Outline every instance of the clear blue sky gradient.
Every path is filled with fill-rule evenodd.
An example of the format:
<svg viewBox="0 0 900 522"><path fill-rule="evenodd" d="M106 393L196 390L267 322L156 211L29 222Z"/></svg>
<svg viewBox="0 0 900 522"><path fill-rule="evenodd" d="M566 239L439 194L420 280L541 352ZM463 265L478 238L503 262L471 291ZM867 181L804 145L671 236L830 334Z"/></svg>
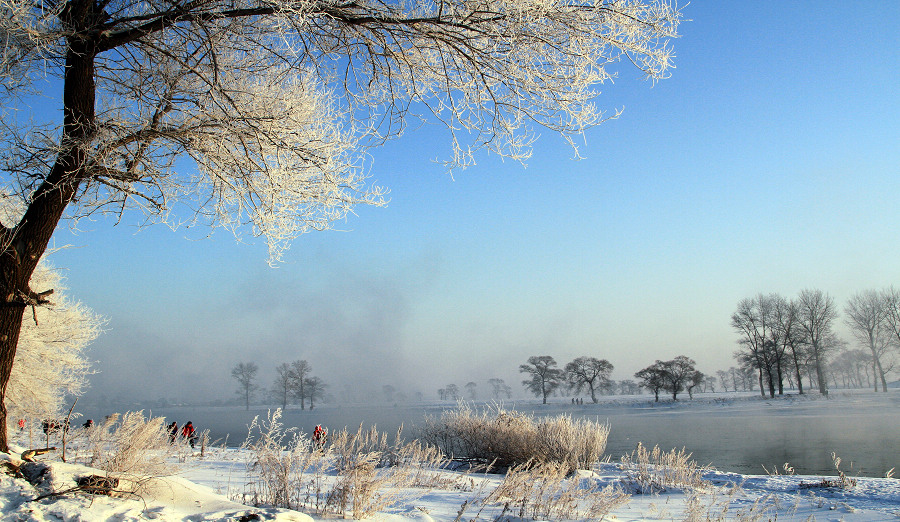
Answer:
<svg viewBox="0 0 900 522"><path fill-rule="evenodd" d="M688 354L707 373L730 366L737 339L728 322L739 300L764 291L792 297L805 288L822 288L841 305L856 291L900 284L900 127L900 1L826 2L695 2L685 7L672 77L657 84L643 81L624 63L614 84L605 85L596 103L611 112L624 107L624 115L585 133L578 162L562 139L545 130L527 166L482 155L477 166L450 176L434 160L448 157L449 141L437 126L418 129L374 152L369 170L375 182L391 189L388 208L361 208L335 231L308 234L295 242L280 268L268 268L264 242L246 236L240 245L224 230L196 242L203 232L154 227L137 232L133 223L82 222L80 232L57 231L56 245L74 245L52 255L51 262L67 270L69 293L109 318L108 330L95 344L90 355L98 362L91 395L205 400L233 395L230 367L252 359L260 365L260 385L270 384L277 363L304 358L338 396L347 387L378 390L384 383L429 397L446 384L476 381L486 393L488 377L501 377L522 394L517 367L532 355L553 355L561 365L581 354L605 358L615 365L614 379L626 378L655 360Z"/></svg>

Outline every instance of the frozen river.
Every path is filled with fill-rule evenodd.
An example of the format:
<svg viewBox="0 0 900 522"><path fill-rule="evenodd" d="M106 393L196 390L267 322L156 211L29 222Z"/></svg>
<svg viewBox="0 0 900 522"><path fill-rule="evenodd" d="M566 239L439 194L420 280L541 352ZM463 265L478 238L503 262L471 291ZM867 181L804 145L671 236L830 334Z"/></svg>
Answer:
<svg viewBox="0 0 900 522"><path fill-rule="evenodd" d="M646 397L603 397L600 404L573 405L562 399L546 406L532 401L511 401L503 407L540 415L570 414L609 423L612 429L606 453L615 460L632 451L639 441L650 447L657 444L663 449L686 448L698 463L745 474L763 474L765 469L781 468L784 463L790 463L798 474L836 474L830 454L835 453L842 458L842 469L849 474L876 477L895 467L900 471L900 390L878 395L868 392L847 393L837 390L830 399L788 397L766 401L756 396L742 396L703 394L691 400L655 404ZM323 405L312 411L289 410L283 417L284 424L311 433L316 424L323 424L333 431L348 426L355 430L361 424L394 433L402 423L405 436L412 436L426 415L436 415L453 404L439 404L355 406ZM209 429L213 439L235 446L246 438L248 425L255 415L266 416L266 408L237 409L233 408L182 407L152 410L153 416L164 416L181 424L190 420L200 429Z"/></svg>

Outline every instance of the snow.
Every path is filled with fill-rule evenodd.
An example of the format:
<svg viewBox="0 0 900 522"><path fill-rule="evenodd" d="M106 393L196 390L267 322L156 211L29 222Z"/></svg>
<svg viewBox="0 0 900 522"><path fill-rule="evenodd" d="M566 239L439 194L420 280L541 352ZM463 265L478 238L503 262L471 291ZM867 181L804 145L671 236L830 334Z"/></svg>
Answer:
<svg viewBox="0 0 900 522"><path fill-rule="evenodd" d="M243 473L243 449L216 449L204 458L194 455L184 462L180 476L159 478L138 497L111 497L103 495L70 494L33 501L41 492L27 481L0 474L0 518L11 521L127 521L148 520L171 521L230 520L305 521L325 519L285 509L250 507L231 500L223 493L239 489ZM615 509L607 518L621 521L686 519L691 513L699 514L700 519L719 519L723 513L735 518L789 521L830 520L886 521L900 519L900 480L856 477L857 485L849 489L808 487L822 481L823 477L801 476L748 476L708 470L702 475L710 484L701 491L672 490L654 494L632 495L626 504ZM466 501L471 507L464 512L463 519L492 520L503 511L500 505L484 508L475 501L479 494L500 484L501 476L467 475L471 488L425 489L398 492L404 500L374 516L371 520L390 521L453 521ZM623 475L617 464L605 463L590 471L578 472L577 479L581 485L622 485ZM52 487L56 490L72 487L76 476L101 472L81 465L67 464L50 460ZM457 484L463 472L441 471L449 483ZM521 520L513 516L504 520Z"/></svg>
<svg viewBox="0 0 900 522"><path fill-rule="evenodd" d="M141 484L140 494L89 495L80 491L34 500L42 495L75 487L77 477L104 473L84 465L86 458L79 458L77 445L68 452L70 464L61 462L59 451L37 457L38 463L22 467L31 473L42 472L35 485L22 478L0 472L0 519L7 521L127 521L148 520L171 521L307 521L340 518L333 514L322 515L309 508L305 512L251 505L249 466L254 454L242 448L210 447L202 453L181 447L169 458L174 474ZM641 494L620 461L609 460L566 480L567 487L578 493L616 489L629 494L625 501L611 508L603 520L631 521L646 520L725 520L832 521L845 520L874 521L900 520L900 479L851 476L842 488L836 476L792 475L788 469L771 470L771 475L740 474L704 468L700 485L671 485L651 493ZM505 478L501 475L431 468L427 486L402 486L388 492L395 503L379 509L369 520L398 521L504 520L508 522L532 520L533 512L520 513L515 499L485 501ZM24 448L15 446L12 457L0 453L0 466L21 465L18 456ZM337 477L325 472L324 481L332 483ZM121 484L118 490L131 490L131 484ZM538 517L558 521L561 517Z"/></svg>

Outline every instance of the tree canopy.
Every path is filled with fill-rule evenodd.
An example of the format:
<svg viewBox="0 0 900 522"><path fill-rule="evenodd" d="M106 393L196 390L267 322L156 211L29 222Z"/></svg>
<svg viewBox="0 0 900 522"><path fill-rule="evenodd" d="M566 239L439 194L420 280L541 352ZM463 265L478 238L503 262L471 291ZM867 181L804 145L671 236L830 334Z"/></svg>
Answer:
<svg viewBox="0 0 900 522"><path fill-rule="evenodd" d="M599 85L615 76L614 64L621 61L635 65L653 80L667 76L673 55L669 40L675 37L681 14L666 1L575 0L449 0L404 2L320 0L9 0L0 4L0 129L2 186L27 206L21 221L0 229L0 289L7 305L0 308L0 449L6 450L4 394L12 368L24 307L45 302L44 289L31 289L30 277L60 220L107 213L126 218L131 210L142 212L147 223L205 224L266 237L272 262L279 260L292 239L308 231L327 229L359 204L384 205L385 190L367 181L366 149L401 135L409 122L423 118L443 124L450 134L449 167L471 166L479 149L525 161L539 128L553 129L574 145L574 136L607 117L593 102ZM58 110L37 110L58 99Z"/></svg>

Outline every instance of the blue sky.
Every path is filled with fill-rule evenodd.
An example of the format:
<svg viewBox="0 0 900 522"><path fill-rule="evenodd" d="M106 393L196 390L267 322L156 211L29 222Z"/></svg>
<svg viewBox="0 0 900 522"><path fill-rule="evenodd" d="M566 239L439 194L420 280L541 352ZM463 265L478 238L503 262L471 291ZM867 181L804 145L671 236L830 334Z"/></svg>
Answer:
<svg viewBox="0 0 900 522"><path fill-rule="evenodd" d="M372 153L372 180L391 189L387 208L361 208L335 231L308 234L295 242L279 268L268 268L264 242L245 237L240 245L224 230L197 242L197 232L154 227L138 232L132 223L82 222L80 231L58 230L56 245L71 245L50 258L67 272L69 292L109 319L108 330L91 349L98 371L90 395L207 400L234 394L230 368L240 361L257 361L262 385L270 383L278 363L305 358L338 396L348 386L377 389L388 383L429 396L445 384L503 378L520 392L518 366L532 355L553 355L561 365L583 354L607 359L615 365L614 379L626 378L655 360L688 354L707 372L729 367L736 340L728 321L739 300L764 291L792 297L805 288L822 288L842 306L854 291L900 284L898 236L900 189L900 30L900 2L694 2L685 7L672 77L655 84L641 80L623 64L615 84L603 86L597 104L610 111L624 107L623 115L585 133L578 162L562 139L544 131L527 166L483 155L476 166L450 176L434 161L448 156L450 143L438 128L420 128Z"/></svg>

